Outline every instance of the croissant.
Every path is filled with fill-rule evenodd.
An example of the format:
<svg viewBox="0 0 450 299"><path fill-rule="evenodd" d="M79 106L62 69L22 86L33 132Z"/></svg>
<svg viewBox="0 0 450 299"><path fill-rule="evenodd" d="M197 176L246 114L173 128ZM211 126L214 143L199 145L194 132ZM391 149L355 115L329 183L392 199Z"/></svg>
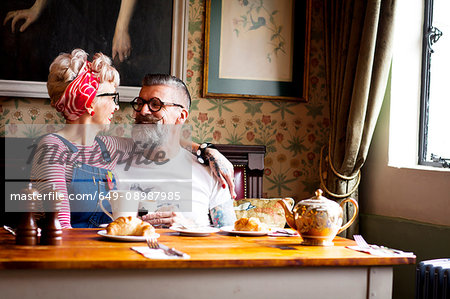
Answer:
<svg viewBox="0 0 450 299"><path fill-rule="evenodd" d="M115 220L109 224L106 228L108 236L109 235L132 236L149 236L155 233L155 228L151 225L149 223L145 222L140 219L130 216L126 217L120 217Z"/></svg>
<svg viewBox="0 0 450 299"><path fill-rule="evenodd" d="M261 223L259 219L255 217L245 218L245 217L236 221L234 225L234 229L237 231L258 231L267 230L267 226L263 223Z"/></svg>

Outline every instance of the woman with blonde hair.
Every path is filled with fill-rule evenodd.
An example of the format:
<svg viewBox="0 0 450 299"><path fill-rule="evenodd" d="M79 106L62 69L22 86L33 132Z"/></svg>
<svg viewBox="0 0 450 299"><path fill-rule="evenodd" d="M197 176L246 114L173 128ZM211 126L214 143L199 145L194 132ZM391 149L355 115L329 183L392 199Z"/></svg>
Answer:
<svg viewBox="0 0 450 299"><path fill-rule="evenodd" d="M113 153L118 150L128 152L127 147L129 143L121 142L118 138L96 137L109 124L115 111L119 109L119 96L116 90L120 82L119 73L111 64L111 60L101 53L96 53L90 63L86 52L80 49L76 49L69 53L63 53L56 58L51 65L47 83L47 87L52 106L66 118L66 126L56 133L43 136L40 140L34 158L31 176L40 192L45 194L54 188L64 196L59 215L59 219L63 228L78 227L96 227L100 224L109 222L109 218L97 208L99 194L106 194L115 182L111 171L117 163L117 154L115 159L111 159ZM76 195L93 195L92 200L74 201Z"/></svg>
<svg viewBox="0 0 450 299"><path fill-rule="evenodd" d="M63 129L55 133L43 136L39 142L34 156L31 177L39 191L44 194L54 189L64 195L59 212L59 219L63 228L80 227L97 227L101 224L108 223L110 219L99 207L99 195L106 195L109 191L116 188L116 182L113 171L120 159L126 158L116 153L131 153L133 145L130 139L110 136L96 136L102 131L108 128L114 113L119 109L119 95L116 90L120 83L119 74L111 64L111 59L101 53L95 54L90 62L86 52L80 49L76 49L69 53L60 54L51 64L48 78L47 87L52 106L65 117L66 123ZM231 164L218 152L212 154L222 165L211 168L226 170L221 173L213 172L223 182L222 174L229 183L231 194L234 187L232 180L233 173ZM176 215L167 215L171 217Z"/></svg>

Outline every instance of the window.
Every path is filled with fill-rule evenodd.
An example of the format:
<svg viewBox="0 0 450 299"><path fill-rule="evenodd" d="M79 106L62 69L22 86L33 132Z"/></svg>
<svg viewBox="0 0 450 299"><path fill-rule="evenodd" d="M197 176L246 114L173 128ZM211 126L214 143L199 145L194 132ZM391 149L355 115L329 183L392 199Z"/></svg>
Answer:
<svg viewBox="0 0 450 299"><path fill-rule="evenodd" d="M419 157L419 164L424 165L442 167L450 167L450 1L446 0L426 0L424 10L422 57L421 100L420 116Z"/></svg>

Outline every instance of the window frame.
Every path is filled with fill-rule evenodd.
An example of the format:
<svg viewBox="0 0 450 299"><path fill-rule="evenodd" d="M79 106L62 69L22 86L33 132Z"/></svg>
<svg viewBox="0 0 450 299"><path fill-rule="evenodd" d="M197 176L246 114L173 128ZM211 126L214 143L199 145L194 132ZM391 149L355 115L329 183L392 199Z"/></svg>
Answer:
<svg viewBox="0 0 450 299"><path fill-rule="evenodd" d="M430 62L433 51L431 47L431 43L429 42L433 27L433 14L434 0L424 0L424 7L423 35L422 40L422 63L421 80L420 103L419 131L418 160L418 164L421 165L436 167L443 167L447 164L445 160L439 161L431 161L427 160L428 125L429 117L429 106L430 84Z"/></svg>

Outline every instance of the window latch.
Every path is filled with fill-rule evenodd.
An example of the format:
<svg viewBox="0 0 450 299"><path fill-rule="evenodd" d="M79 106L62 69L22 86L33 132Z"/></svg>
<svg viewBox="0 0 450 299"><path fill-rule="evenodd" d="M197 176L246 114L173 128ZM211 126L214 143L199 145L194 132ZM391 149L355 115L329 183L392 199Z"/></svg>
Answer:
<svg viewBox="0 0 450 299"><path fill-rule="evenodd" d="M431 156L432 161L438 163L439 163L445 168L450 168L450 158L443 158L439 156L432 153Z"/></svg>
<svg viewBox="0 0 450 299"><path fill-rule="evenodd" d="M428 37L428 46L430 53L434 53L434 50L432 49L432 45L436 43L440 38L443 34L441 30L440 30L436 27L431 27L427 33Z"/></svg>

